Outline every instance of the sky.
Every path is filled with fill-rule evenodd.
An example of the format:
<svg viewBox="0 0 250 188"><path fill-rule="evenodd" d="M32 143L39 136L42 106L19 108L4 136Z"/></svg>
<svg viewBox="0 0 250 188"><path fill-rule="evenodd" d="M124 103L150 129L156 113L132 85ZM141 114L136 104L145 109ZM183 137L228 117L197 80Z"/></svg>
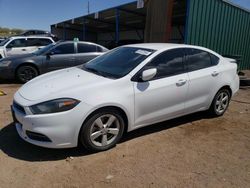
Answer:
<svg viewBox="0 0 250 188"><path fill-rule="evenodd" d="M69 19L87 14L87 0L0 0L0 27L16 28L23 29L37 29L50 30L50 25ZM134 1L135 0L89 0L90 4L90 12L94 12L119 5ZM246 8L250 10L250 0L230 0L233 2Z"/></svg>

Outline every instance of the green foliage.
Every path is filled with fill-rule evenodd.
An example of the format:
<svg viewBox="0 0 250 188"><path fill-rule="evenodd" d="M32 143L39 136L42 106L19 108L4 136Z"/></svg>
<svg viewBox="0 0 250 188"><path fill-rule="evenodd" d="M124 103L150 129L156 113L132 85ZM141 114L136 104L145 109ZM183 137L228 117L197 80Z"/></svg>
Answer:
<svg viewBox="0 0 250 188"><path fill-rule="evenodd" d="M23 31L24 30L18 29L14 29L4 28L0 27L0 37L9 37L9 36L21 34Z"/></svg>

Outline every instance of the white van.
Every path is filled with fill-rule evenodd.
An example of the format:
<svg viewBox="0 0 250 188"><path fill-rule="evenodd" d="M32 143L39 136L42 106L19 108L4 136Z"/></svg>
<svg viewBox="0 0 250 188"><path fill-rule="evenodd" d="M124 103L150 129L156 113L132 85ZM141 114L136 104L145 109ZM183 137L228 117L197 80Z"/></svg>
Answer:
<svg viewBox="0 0 250 188"><path fill-rule="evenodd" d="M50 37L37 37L39 36L29 37L17 36L15 37L11 37L5 40L0 43L0 59L2 58L11 56L16 55L30 53L39 49L52 43L54 43L54 40Z"/></svg>

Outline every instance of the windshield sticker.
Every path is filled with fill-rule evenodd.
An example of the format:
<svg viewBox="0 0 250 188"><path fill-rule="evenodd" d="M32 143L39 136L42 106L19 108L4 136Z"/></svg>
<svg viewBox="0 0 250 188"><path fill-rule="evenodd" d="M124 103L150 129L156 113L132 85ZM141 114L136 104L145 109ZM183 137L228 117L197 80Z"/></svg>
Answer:
<svg viewBox="0 0 250 188"><path fill-rule="evenodd" d="M142 55L143 55L147 56L151 54L152 52L144 50L140 50L142 49L138 50L134 53L136 53Z"/></svg>

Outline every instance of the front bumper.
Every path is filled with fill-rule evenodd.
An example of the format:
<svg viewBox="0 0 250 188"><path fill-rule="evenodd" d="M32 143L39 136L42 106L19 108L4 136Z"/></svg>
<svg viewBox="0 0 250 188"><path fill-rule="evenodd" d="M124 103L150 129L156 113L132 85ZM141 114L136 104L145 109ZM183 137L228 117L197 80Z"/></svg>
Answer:
<svg viewBox="0 0 250 188"><path fill-rule="evenodd" d="M67 148L76 147L78 144L78 136L82 125L87 115L91 108L91 107L83 103L81 103L73 109L69 111L59 113L38 115L27 115L20 111L14 107L12 107L13 113L16 129L20 137L24 140L32 144L43 147L50 148ZM44 141L40 141L32 139L27 133L31 132L36 133L39 135L43 135L50 140Z"/></svg>

